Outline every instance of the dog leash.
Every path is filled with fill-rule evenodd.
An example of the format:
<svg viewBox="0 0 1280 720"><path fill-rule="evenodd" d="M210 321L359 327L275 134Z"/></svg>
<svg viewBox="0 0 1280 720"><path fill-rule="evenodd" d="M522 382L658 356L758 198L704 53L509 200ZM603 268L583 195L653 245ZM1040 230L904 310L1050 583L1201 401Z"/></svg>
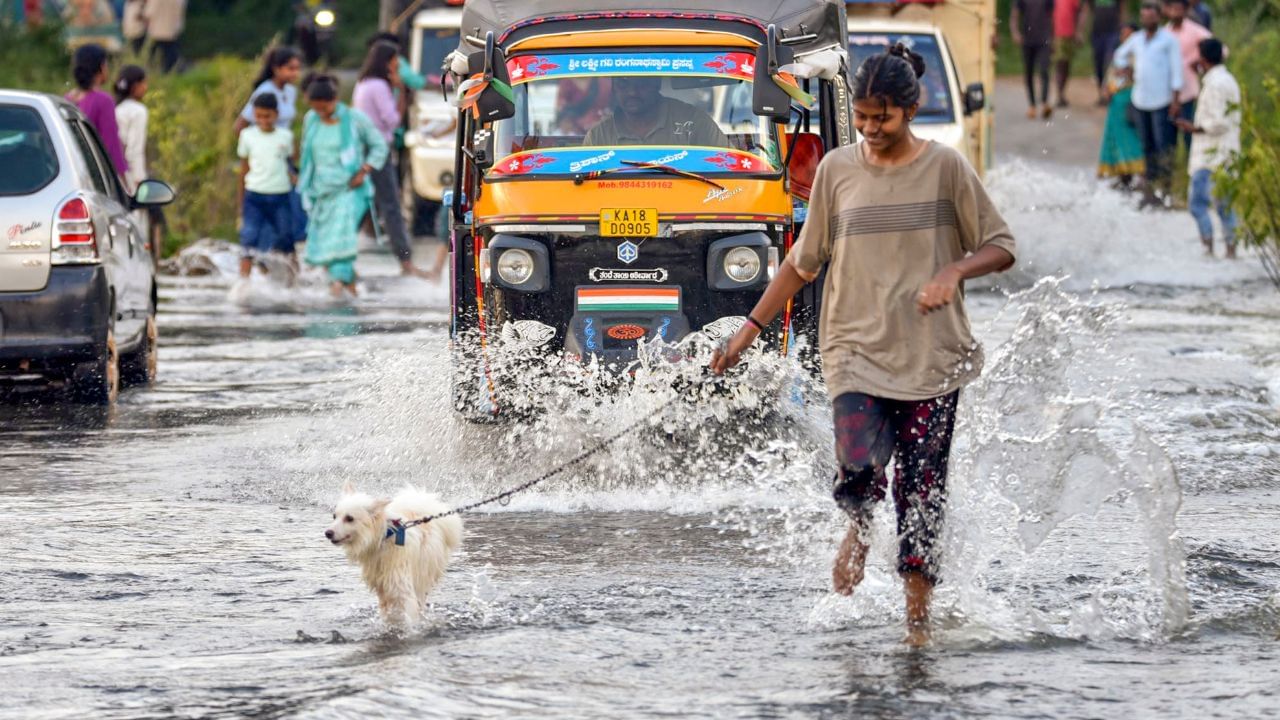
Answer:
<svg viewBox="0 0 1280 720"><path fill-rule="evenodd" d="M406 529L447 517L464 514L493 503L508 504L512 497L560 474L604 450L628 434L666 412L686 393L710 382L715 377L708 373L671 397L649 413L595 444L564 463L535 478L486 498L443 512L406 522L396 519L390 521L384 539L395 537L395 545L404 545Z"/></svg>

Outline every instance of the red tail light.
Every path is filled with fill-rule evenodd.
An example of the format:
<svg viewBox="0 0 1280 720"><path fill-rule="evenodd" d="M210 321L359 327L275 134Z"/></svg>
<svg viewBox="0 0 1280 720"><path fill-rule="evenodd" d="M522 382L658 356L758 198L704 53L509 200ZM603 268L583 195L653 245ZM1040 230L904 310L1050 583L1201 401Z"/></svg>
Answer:
<svg viewBox="0 0 1280 720"><path fill-rule="evenodd" d="M96 237L89 206L83 198L73 197L63 204L58 210L53 241L52 264L94 263L99 261Z"/></svg>

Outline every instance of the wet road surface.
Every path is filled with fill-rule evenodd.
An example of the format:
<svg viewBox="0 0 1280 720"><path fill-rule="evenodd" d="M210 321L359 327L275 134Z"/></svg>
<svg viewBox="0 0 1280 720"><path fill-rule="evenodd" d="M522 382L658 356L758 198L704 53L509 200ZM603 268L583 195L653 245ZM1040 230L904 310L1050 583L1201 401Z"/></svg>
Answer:
<svg viewBox="0 0 1280 720"><path fill-rule="evenodd" d="M110 415L75 407L50 394L9 396L0 416L0 683L6 690L0 717L601 717L1266 717L1278 714L1280 635L1280 298L1252 259L1234 263L1201 259L1187 218L1139 213L1077 171L1010 160L990 180L1024 247L1019 272L969 294L971 313L990 360L983 380L965 392L956 447L944 585L938 590L936 642L920 652L901 646L901 592L892 571L890 517L882 511L867 580L852 599L833 596L826 584L840 520L825 491L831 465L829 417L815 387L784 390L766 432L736 441L716 417L741 418L717 405L678 408L661 429L639 432L570 477L467 522L467 536L422 628L400 635L384 628L357 572L320 536L343 481L380 493L415 482L459 503L523 480L656 405L656 394L640 391L611 400L551 396L561 410L527 427L469 425L451 414L446 381L447 290L398 276L385 255L361 259L367 293L352 306L333 306L318 292L257 287L249 310L232 302L225 278L166 278L161 295L161 382L128 392Z"/></svg>

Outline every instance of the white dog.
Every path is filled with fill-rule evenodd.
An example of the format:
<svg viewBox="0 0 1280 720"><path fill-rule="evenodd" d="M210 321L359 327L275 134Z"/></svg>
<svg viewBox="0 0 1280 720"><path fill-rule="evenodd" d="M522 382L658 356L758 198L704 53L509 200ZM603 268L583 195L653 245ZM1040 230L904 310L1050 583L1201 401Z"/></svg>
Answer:
<svg viewBox="0 0 1280 720"><path fill-rule="evenodd" d="M334 521L324 534L335 545L342 546L351 562L361 566L364 581L377 596L383 617L389 623L399 625L415 623L421 618L428 596L444 574L452 553L461 543L463 528L461 519L455 515L407 528L404 545L397 545L387 532L392 520L408 521L448 511L435 495L408 486L392 499L376 499L357 490L348 482L334 510Z"/></svg>

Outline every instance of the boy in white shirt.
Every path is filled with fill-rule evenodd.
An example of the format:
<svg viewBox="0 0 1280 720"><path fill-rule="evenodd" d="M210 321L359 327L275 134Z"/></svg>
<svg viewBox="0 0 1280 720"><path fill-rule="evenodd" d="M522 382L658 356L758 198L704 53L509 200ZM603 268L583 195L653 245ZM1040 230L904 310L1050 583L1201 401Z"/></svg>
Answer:
<svg viewBox="0 0 1280 720"><path fill-rule="evenodd" d="M254 258L271 250L274 238L290 237L293 214L289 196L292 186L290 160L293 155L293 138L290 130L276 127L278 115L278 102L274 94L264 92L253 100L254 125L244 129L239 136L237 155L242 159L240 190L242 255L239 275L249 277Z"/></svg>

